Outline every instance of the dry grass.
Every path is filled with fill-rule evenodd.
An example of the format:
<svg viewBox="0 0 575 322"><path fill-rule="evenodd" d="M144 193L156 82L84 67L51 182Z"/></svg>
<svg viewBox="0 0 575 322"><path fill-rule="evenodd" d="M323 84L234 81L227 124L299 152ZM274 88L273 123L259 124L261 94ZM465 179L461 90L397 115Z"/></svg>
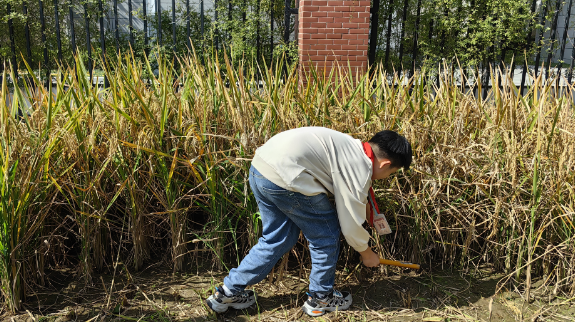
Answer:
<svg viewBox="0 0 575 322"><path fill-rule="evenodd" d="M56 90L45 88L40 80L32 80L25 88L14 88L14 98L8 106L8 82L4 73L0 100L1 162L1 275L5 302L11 310L20 309L24 291L44 282L44 268L75 267L86 283L99 283L92 278L95 270L116 272L118 260L137 270L153 261L165 260L171 263L174 271L188 271L201 260L211 260L218 270L233 267L257 240L260 226L255 203L244 176L255 149L276 133L299 126L326 126L365 140L381 129L393 129L407 136L414 148L414 167L407 173L400 173L377 187L377 194L396 233L373 242L381 256L472 271L485 263L506 274L499 287L517 288L528 299L532 279L543 276L544 286L554 285L553 293L573 292L575 181L575 127L572 88L560 91L537 78L527 94L521 96L513 85L494 86L486 99L473 95L474 89L462 89L447 72L438 84L419 74L409 79L397 79L379 69L355 83L342 70L331 77L312 72L304 83L295 69L282 78L282 66L253 66L219 57L206 60L204 66L193 56L183 57L176 63L160 59L155 77L151 66L126 55L118 58L107 74L111 86L104 90L89 85L85 68L79 60L77 70L62 70ZM21 119L16 114L27 95L33 104ZM351 249L345 248L341 260L356 260ZM297 251L299 257L308 258L303 247Z"/></svg>
<svg viewBox="0 0 575 322"><path fill-rule="evenodd" d="M352 273L351 277L341 269L335 278L338 288L353 293L353 306L348 310L328 314L318 319L309 317L301 310L308 286L306 279L297 277L299 270L284 271L283 278L277 274L272 278L251 286L258 294L258 303L246 310L230 310L223 314L215 314L206 306L204 301L225 274L206 270L189 274L173 274L172 270L156 265L137 273L133 272L127 267L123 267L122 274L113 278L107 274L97 280L101 282L93 286L85 285L71 276L72 271L52 273L52 288L36 293L24 307L28 310L17 314L0 316L0 318L14 318L14 322L30 321L31 315L38 321L186 321L264 321L268 322L291 321L347 321L351 322L386 321L530 321L537 319L548 321L559 321L572 320L575 315L575 308L572 304L573 298L569 299L549 297L538 291L532 303L526 304L518 293L508 292L494 295L498 278L503 275L483 270L475 276L443 271L430 274L418 274L396 270L363 269L360 274ZM309 274L309 269L303 269L304 278Z"/></svg>

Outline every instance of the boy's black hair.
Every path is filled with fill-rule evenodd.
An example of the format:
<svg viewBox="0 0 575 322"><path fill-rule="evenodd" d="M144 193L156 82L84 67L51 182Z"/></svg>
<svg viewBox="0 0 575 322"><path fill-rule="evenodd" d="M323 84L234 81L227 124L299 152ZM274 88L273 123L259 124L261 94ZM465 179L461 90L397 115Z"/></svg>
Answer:
<svg viewBox="0 0 575 322"><path fill-rule="evenodd" d="M391 160L391 166L398 168L402 167L406 170L408 170L412 161L412 149L410 144L406 138L391 130L385 130L375 134L368 142L375 145L380 149L374 149L374 152L378 158L385 158Z"/></svg>

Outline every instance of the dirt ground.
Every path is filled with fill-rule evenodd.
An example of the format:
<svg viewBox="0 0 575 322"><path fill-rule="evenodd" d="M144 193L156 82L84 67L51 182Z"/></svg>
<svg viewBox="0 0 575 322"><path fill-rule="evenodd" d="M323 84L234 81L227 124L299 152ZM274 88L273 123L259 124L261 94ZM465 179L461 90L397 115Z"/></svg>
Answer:
<svg viewBox="0 0 575 322"><path fill-rule="evenodd" d="M308 271L275 272L265 281L253 286L258 295L258 305L243 311L231 310L218 316L208 309L203 300L210 295L214 287L220 284L225 274L221 272L208 271L175 274L155 264L139 273L131 273L124 267L118 267L115 274L93 275L92 284L87 285L71 272L63 270L50 272L48 286L29 296L24 311L14 315L3 314L2 321L20 322L29 321L61 322L66 321L276 321L314 321L303 313L300 308L306 298ZM554 296L542 287L533 300L527 304L518 290L512 292L504 289L496 295L497 282L503 277L485 270L467 274L451 271L415 272L392 267L369 269L358 266L345 272L339 271L336 280L338 289L352 292L354 303L348 311L327 314L315 320L323 321L575 321L575 306L568 297Z"/></svg>

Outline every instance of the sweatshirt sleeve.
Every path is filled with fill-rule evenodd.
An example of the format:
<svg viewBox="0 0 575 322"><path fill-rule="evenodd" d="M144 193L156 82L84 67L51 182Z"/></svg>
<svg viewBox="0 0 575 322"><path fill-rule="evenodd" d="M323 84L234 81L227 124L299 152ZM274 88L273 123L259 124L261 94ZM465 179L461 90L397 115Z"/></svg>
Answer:
<svg viewBox="0 0 575 322"><path fill-rule="evenodd" d="M370 234L361 226L366 219L367 193L362 191L355 191L355 195L351 190L350 187L340 172L333 172L334 190L334 194L337 212L341 230L348 244L353 247L356 251L361 252L367 250Z"/></svg>

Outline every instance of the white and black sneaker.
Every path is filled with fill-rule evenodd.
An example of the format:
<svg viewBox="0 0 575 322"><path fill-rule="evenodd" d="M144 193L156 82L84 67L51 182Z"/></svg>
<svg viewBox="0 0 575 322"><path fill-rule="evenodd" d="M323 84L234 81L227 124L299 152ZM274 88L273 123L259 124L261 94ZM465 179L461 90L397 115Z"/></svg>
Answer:
<svg viewBox="0 0 575 322"><path fill-rule="evenodd" d="M308 293L308 300L304 304L302 308L304 312L310 316L315 317L323 315L327 312L347 310L351 306L352 302L352 295L348 292L340 292L334 289L330 294L320 298L316 295L312 295Z"/></svg>
<svg viewBox="0 0 575 322"><path fill-rule="evenodd" d="M245 290L231 296L226 296L224 291L221 287L217 287L214 294L207 298L206 301L207 305L214 311L218 313L223 313L227 311L229 307L236 309L245 309L253 305L256 301L256 293L252 290Z"/></svg>

